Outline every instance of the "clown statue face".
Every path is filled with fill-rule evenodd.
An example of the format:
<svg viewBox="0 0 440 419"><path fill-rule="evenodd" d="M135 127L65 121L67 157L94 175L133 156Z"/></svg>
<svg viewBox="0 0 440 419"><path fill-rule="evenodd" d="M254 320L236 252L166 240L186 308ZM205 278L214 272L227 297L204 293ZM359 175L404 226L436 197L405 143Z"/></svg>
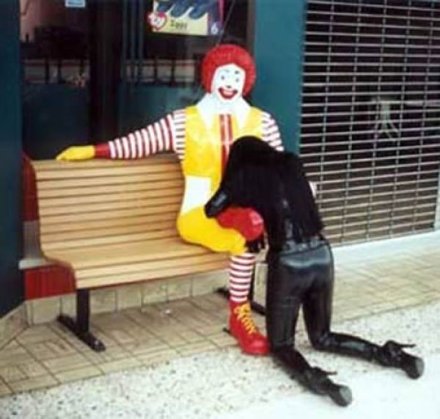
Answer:
<svg viewBox="0 0 440 419"><path fill-rule="evenodd" d="M255 64L251 55L241 47L229 44L224 44L213 48L206 54L203 60L201 72L202 80L202 85L207 93L214 93L215 87L219 88L221 83L230 84L239 87L240 95L247 95L250 91L255 81L256 75Z"/></svg>
<svg viewBox="0 0 440 419"><path fill-rule="evenodd" d="M246 76L245 71L241 68L234 64L227 64L217 68L214 74L211 87L211 92L215 97L219 101L226 104L227 103L231 104L242 97Z"/></svg>
<svg viewBox="0 0 440 419"><path fill-rule="evenodd" d="M239 125L244 124L250 109L249 104L244 100L243 96L247 95L251 89L255 81L255 65L252 56L244 49L234 45L226 44L215 47L206 54L202 63L202 84L206 92L205 96L198 102L197 107L208 127L219 114L229 114L234 115Z"/></svg>

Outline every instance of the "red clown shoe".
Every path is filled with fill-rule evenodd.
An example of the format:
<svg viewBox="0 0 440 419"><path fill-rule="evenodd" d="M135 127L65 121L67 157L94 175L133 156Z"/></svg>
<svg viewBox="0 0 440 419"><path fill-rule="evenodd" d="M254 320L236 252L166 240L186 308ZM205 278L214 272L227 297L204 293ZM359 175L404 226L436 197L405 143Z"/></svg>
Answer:
<svg viewBox="0 0 440 419"><path fill-rule="evenodd" d="M267 355L269 352L269 345L266 337L260 333L251 316L251 310L249 302L241 303L237 303L230 301L230 310L229 327L231 335L236 338L241 349L245 353L251 355Z"/></svg>

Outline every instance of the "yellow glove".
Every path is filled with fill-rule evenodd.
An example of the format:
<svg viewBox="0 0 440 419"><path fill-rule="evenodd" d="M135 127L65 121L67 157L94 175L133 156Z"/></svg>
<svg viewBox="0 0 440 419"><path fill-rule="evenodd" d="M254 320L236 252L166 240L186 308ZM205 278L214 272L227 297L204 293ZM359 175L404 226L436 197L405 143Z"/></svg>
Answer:
<svg viewBox="0 0 440 419"><path fill-rule="evenodd" d="M61 161L75 161L93 159L95 156L95 148L92 144L87 146L75 146L69 147L56 156L56 160Z"/></svg>

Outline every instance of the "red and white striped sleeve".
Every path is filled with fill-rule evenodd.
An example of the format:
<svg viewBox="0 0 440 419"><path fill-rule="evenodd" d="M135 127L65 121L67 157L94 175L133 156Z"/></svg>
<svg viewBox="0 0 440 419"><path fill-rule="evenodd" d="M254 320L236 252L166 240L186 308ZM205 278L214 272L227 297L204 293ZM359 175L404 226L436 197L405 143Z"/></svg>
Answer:
<svg viewBox="0 0 440 419"><path fill-rule="evenodd" d="M274 118L267 112L263 112L262 125L263 123L263 140L267 142L271 146L279 151L283 151L284 149L283 145L278 126Z"/></svg>
<svg viewBox="0 0 440 419"><path fill-rule="evenodd" d="M184 151L185 119L185 114L184 110L179 110L171 113L159 120L143 128L111 141L101 144L95 146L95 157L115 159L137 159L161 152L169 151L174 152L182 159Z"/></svg>

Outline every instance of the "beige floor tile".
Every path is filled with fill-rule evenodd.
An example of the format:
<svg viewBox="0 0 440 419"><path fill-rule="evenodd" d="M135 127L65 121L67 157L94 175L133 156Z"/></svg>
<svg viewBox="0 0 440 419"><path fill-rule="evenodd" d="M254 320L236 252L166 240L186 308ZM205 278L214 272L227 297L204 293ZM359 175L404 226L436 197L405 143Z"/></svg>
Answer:
<svg viewBox="0 0 440 419"><path fill-rule="evenodd" d="M134 358L129 358L103 363L98 365L98 367L102 372L107 374L108 373L119 371L136 367L142 365L141 361L133 357Z"/></svg>
<svg viewBox="0 0 440 419"><path fill-rule="evenodd" d="M399 308L410 307L416 305L418 305L420 302L420 298L417 296L412 296L410 297L409 297L398 299L394 301L393 301L395 308Z"/></svg>
<svg viewBox="0 0 440 419"><path fill-rule="evenodd" d="M175 348L178 352L180 354L183 356L187 356L189 355L196 354L208 351L217 349L217 346L212 342L206 341L202 341L204 342L201 342L190 344L183 345Z"/></svg>
<svg viewBox="0 0 440 419"><path fill-rule="evenodd" d="M217 347L223 348L236 345L236 340L230 334L223 331L216 334L212 335L208 337L210 341L214 343Z"/></svg>
<svg viewBox="0 0 440 419"><path fill-rule="evenodd" d="M64 371L54 374L55 378L61 383L65 383L78 380L83 379L94 377L102 375L102 371L100 371L97 367L93 366L87 366L89 367L84 367L68 371Z"/></svg>
<svg viewBox="0 0 440 419"><path fill-rule="evenodd" d="M155 337L148 329L143 326L145 326L142 322L142 320L136 321L128 315L128 310L125 310L120 313L122 316L120 322L122 330L123 330L133 338L136 340L147 340L150 338ZM133 312L141 313L140 308L132 310Z"/></svg>
<svg viewBox="0 0 440 419"><path fill-rule="evenodd" d="M80 353L86 358L95 365L97 365L113 361L124 359L130 356L130 352L122 346L117 345L106 348L106 350L102 352L97 352L85 346L84 350Z"/></svg>
<svg viewBox="0 0 440 419"><path fill-rule="evenodd" d="M218 293L211 293L213 294L208 294L198 299L193 300L195 304L200 304L200 301L208 302L214 306L217 310L227 310L228 304L228 300L223 296Z"/></svg>
<svg viewBox="0 0 440 419"><path fill-rule="evenodd" d="M187 343L193 343L198 342L203 340L204 338L202 334L192 330L185 330L185 331L179 334Z"/></svg>
<svg viewBox="0 0 440 419"><path fill-rule="evenodd" d="M0 350L0 368L5 366L14 365L27 362L34 360L29 352L23 347L17 344L13 344L6 347Z"/></svg>
<svg viewBox="0 0 440 419"><path fill-rule="evenodd" d="M133 324L134 325L127 329L126 328L126 332L133 338L134 338L134 342L147 342L157 340L159 338L150 331L137 325L138 324L133 323Z"/></svg>
<svg viewBox="0 0 440 419"><path fill-rule="evenodd" d="M20 363L19 367L22 372L29 378L39 377L40 376L45 375L49 372L42 365L42 364L37 361L33 361L23 362L25 363Z"/></svg>
<svg viewBox="0 0 440 419"><path fill-rule="evenodd" d="M121 344L122 347L128 348L135 347L141 345L159 345L164 343L164 339L163 336L161 337L155 335L150 332L145 333L136 335L136 338L129 342Z"/></svg>
<svg viewBox="0 0 440 419"><path fill-rule="evenodd" d="M173 347L186 344L187 342L186 340L179 335L173 330L164 330L163 333L157 332L161 337L161 339L168 344L168 345Z"/></svg>
<svg viewBox="0 0 440 419"><path fill-rule="evenodd" d="M145 311L134 313L130 313L130 315L135 322L139 325L141 325L147 329L149 333L158 338L165 341L170 345L178 345L183 344L186 342L184 338L180 336L181 333L185 333L187 329L185 325L181 324L169 314L162 314L164 313L169 313L164 311L160 312L158 309L149 307Z"/></svg>
<svg viewBox="0 0 440 419"><path fill-rule="evenodd" d="M17 348L17 347L21 347L21 346L16 339L14 339L10 341L5 345L1 347L3 348L0 348L0 353L3 351L5 351Z"/></svg>
<svg viewBox="0 0 440 419"><path fill-rule="evenodd" d="M377 314L393 310L396 308L395 304L392 302L379 302L369 307L369 312L372 314Z"/></svg>
<svg viewBox="0 0 440 419"><path fill-rule="evenodd" d="M164 349L136 355L136 358L145 366L150 366L159 363L168 361L172 359L178 358L180 356L179 352L175 349L171 348L166 348L168 349Z"/></svg>
<svg viewBox="0 0 440 419"><path fill-rule="evenodd" d="M122 329L117 329L113 328L111 329L105 329L105 331L106 335L119 344L126 344L132 342L136 340L133 336Z"/></svg>
<svg viewBox="0 0 440 419"><path fill-rule="evenodd" d="M45 342L49 340L56 340L58 337L55 332L51 329L49 325L37 325L28 328L18 336L17 336L16 340L21 344L29 344L36 343Z"/></svg>
<svg viewBox="0 0 440 419"><path fill-rule="evenodd" d="M89 347L84 343L76 336L69 330L59 323L58 322L54 322L50 324L51 331L52 329L56 335L64 341L77 352L81 352ZM92 327L91 332L96 334L96 329Z"/></svg>
<svg viewBox="0 0 440 419"><path fill-rule="evenodd" d="M221 316L227 313L228 309L228 303L226 298L217 293L212 293L214 294L209 294L202 297L197 298L192 301L194 305L199 306L205 311L212 312L216 317Z"/></svg>
<svg viewBox="0 0 440 419"><path fill-rule="evenodd" d="M119 312L105 313L93 316L93 324L100 328L116 328L114 329L123 328L130 323L130 319L125 315L123 311Z"/></svg>
<svg viewBox="0 0 440 419"><path fill-rule="evenodd" d="M0 379L0 397L6 396L11 394L12 392L12 391L9 386Z"/></svg>
<svg viewBox="0 0 440 419"><path fill-rule="evenodd" d="M154 352L165 351L170 349L170 344L157 340L158 341L142 342L137 342L128 344L123 347L131 354L136 356L150 353Z"/></svg>
<svg viewBox="0 0 440 419"><path fill-rule="evenodd" d="M190 300L179 300L178 302L174 302L170 307L172 311L170 315L181 323L191 325L191 327L195 325L199 325L201 326L206 325L217 324L218 323L218 319L210 314L209 311L199 309L196 305L192 304Z"/></svg>
<svg viewBox="0 0 440 419"><path fill-rule="evenodd" d="M109 333L108 334L105 328L101 329L95 328L93 331L94 336L102 342L105 346L107 348L114 346L118 346L119 345L117 341L111 337Z"/></svg>
<svg viewBox="0 0 440 419"><path fill-rule="evenodd" d="M11 384L11 382L14 382L22 380L27 378L26 374L22 371L21 371L19 367L15 365L12 365L8 366L4 366L0 368L0 378L4 380L6 383Z"/></svg>
<svg viewBox="0 0 440 419"><path fill-rule="evenodd" d="M440 293L428 292L424 294L419 296L419 303L422 304L428 304L432 302L440 300Z"/></svg>
<svg viewBox="0 0 440 419"><path fill-rule="evenodd" d="M161 310L155 307L151 306L152 307L143 307L141 311L130 311L126 313L138 326L143 328L155 336L160 335L163 331L178 330L182 330L182 326L170 315L171 312L167 309Z"/></svg>
<svg viewBox="0 0 440 419"><path fill-rule="evenodd" d="M50 375L43 376L37 377L27 379L20 381L15 382L10 384L11 389L15 392L21 392L39 389L55 386L60 383L52 376Z"/></svg>
<svg viewBox="0 0 440 419"><path fill-rule="evenodd" d="M67 371L84 367L92 366L92 363L83 355L78 353L72 355L61 357L43 361L43 365L53 374L58 373L63 371Z"/></svg>
<svg viewBox="0 0 440 419"><path fill-rule="evenodd" d="M228 327L226 323L222 324L215 325L199 327L195 329L202 337L207 338L212 335L214 335L222 331L224 327Z"/></svg>
<svg viewBox="0 0 440 419"><path fill-rule="evenodd" d="M22 345L39 361L43 361L55 358L67 356L72 355L78 353L78 350L74 347L67 341L63 339L58 339L42 343L37 343Z"/></svg>

